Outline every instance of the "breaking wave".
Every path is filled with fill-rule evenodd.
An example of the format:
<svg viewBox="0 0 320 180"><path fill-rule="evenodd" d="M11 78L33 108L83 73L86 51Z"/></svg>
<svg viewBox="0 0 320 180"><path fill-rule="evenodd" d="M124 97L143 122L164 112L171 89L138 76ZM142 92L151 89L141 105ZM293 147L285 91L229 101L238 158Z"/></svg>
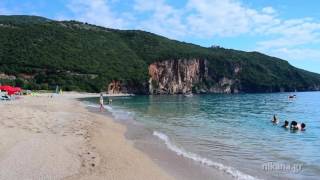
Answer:
<svg viewBox="0 0 320 180"><path fill-rule="evenodd" d="M174 152L178 155L195 161L208 166L216 168L229 174L234 178L240 180L257 180L257 178L251 176L241 172L231 167L226 166L220 163L215 162L209 159L202 157L197 154L190 152L187 151L181 148L180 148L173 143L166 134L160 132L154 131L153 134L155 136L162 140L169 149Z"/></svg>

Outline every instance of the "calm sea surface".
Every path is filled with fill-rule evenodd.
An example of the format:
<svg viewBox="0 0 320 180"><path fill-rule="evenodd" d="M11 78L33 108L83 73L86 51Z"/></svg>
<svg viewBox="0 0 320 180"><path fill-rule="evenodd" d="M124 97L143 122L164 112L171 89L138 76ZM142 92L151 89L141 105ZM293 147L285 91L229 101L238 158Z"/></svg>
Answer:
<svg viewBox="0 0 320 180"><path fill-rule="evenodd" d="M112 112L116 119L124 121L130 117L141 123L147 128L152 130L153 134L166 144L168 148L180 155L184 156L206 166L211 166L231 175L237 179L248 179L253 177L260 179L320 179L320 92L306 92L304 93L295 93L298 97L290 101L288 97L289 93L257 94L222 95L196 95L192 97L178 96L140 96L120 98L113 98L113 105L105 107ZM293 132L280 127L284 120L302 122L306 123L306 131ZM274 125L270 122L274 113L280 120L280 125Z"/></svg>

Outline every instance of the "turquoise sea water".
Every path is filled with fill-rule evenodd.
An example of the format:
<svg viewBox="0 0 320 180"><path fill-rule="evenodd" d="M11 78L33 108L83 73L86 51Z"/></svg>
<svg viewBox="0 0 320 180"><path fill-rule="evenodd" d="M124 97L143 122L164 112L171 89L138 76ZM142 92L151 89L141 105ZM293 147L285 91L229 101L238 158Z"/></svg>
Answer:
<svg viewBox="0 0 320 180"><path fill-rule="evenodd" d="M143 123L145 127L153 131L153 135L157 137L166 144L168 148L180 155L184 156L204 165L219 169L231 175L237 179L247 179L251 178L264 179L319 179L320 173L320 92L295 93L298 97L292 100L288 100L289 93L257 94L222 95L196 95L192 97L178 96L140 96L120 98L113 98L113 103L111 107L107 107L118 120L124 121L128 118L132 118L139 122ZM306 123L306 132L298 131L294 132L279 127L286 120ZM280 120L280 125L274 125L270 122L274 113Z"/></svg>

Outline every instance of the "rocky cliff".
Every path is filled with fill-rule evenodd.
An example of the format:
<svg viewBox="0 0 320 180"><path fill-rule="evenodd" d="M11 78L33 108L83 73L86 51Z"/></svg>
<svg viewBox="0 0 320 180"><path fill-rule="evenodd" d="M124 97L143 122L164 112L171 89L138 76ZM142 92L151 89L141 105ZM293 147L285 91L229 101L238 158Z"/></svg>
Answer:
<svg viewBox="0 0 320 180"><path fill-rule="evenodd" d="M123 89L124 90L122 86L121 88L121 82L119 81L114 80L108 85L107 90L108 94L117 94L122 93Z"/></svg>
<svg viewBox="0 0 320 180"><path fill-rule="evenodd" d="M149 92L152 94L173 94L186 93L191 92L194 85L199 83L205 80L208 76L207 61L205 60L193 59L189 60L185 59L180 59L178 60L169 60L160 62L156 62L150 65L149 66L149 73L150 77L149 82Z"/></svg>
<svg viewBox="0 0 320 180"><path fill-rule="evenodd" d="M239 80L235 79L232 79L225 77L215 80L209 75L208 64L207 60L195 59L179 59L177 60L169 60L152 63L149 67L149 90L150 94L183 94L192 92L197 93L238 93L239 89L235 86ZM234 74L236 75L241 71L240 67L234 67Z"/></svg>
<svg viewBox="0 0 320 180"><path fill-rule="evenodd" d="M124 82L117 80L112 80L111 82L107 84L106 89L105 89L107 93L111 95L124 94L148 94L147 84L146 82L144 83L135 84L133 83Z"/></svg>

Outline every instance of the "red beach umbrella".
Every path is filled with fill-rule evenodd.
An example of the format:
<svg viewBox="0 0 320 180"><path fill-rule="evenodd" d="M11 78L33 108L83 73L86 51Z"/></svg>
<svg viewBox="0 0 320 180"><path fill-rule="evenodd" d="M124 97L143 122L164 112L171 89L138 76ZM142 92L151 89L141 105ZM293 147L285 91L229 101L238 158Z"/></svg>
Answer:
<svg viewBox="0 0 320 180"><path fill-rule="evenodd" d="M20 92L21 90L21 88L18 88L10 86L0 86L0 90L5 91L7 91L8 95L11 95L17 93L15 92Z"/></svg>
<svg viewBox="0 0 320 180"><path fill-rule="evenodd" d="M14 87L15 91L17 92L21 92L23 90L19 87Z"/></svg>

